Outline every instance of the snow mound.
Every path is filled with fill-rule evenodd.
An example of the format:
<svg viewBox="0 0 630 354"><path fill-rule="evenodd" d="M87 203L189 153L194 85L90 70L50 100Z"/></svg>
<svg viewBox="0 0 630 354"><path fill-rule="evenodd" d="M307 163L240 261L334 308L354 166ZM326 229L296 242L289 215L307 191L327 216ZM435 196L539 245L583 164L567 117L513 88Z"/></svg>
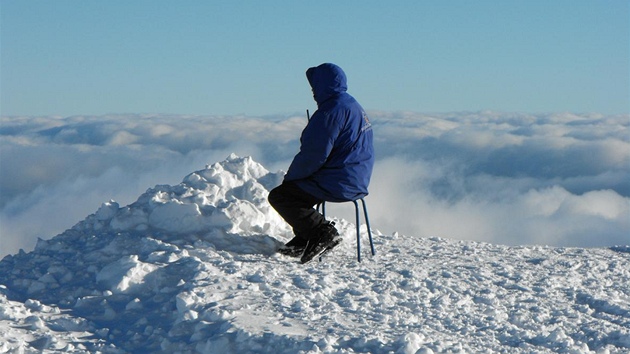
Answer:
<svg viewBox="0 0 630 354"><path fill-rule="evenodd" d="M232 154L227 160L212 165L186 176L181 184L175 186L159 185L147 191L133 204L121 208L114 200L103 204L99 210L73 229L84 234L87 232L150 233L164 239L205 235L198 238L210 240L217 246L229 248L234 251L245 250L240 245L244 238L254 235L268 234L283 235L288 232L284 223L271 209L267 201L268 190L280 183L282 179L282 173L271 173L248 157L242 159ZM273 253L275 245L271 242L265 253Z"/></svg>
<svg viewBox="0 0 630 354"><path fill-rule="evenodd" d="M573 249L542 247L509 247L473 242L385 234L373 229L377 255L357 264L355 250L355 227L344 220L335 220L346 241L322 261L301 265L297 260L275 254L276 248L292 236L289 228L266 202L268 191L281 182L282 173L271 173L251 159L234 156L188 175L176 186L160 185L150 189L127 207L111 200L69 230L49 240L40 240L34 251L5 257L0 263L0 352L149 353L439 353L443 352L578 353L628 353L630 347L630 254L624 246L613 249Z"/></svg>

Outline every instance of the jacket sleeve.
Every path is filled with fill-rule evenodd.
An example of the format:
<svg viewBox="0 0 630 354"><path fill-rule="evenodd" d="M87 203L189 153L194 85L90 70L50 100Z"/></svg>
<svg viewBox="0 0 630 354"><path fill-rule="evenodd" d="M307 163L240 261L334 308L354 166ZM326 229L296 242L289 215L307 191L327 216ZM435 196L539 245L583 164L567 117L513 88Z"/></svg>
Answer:
<svg viewBox="0 0 630 354"><path fill-rule="evenodd" d="M316 111L303 131L300 140L301 143L300 150L293 160L285 176L284 181L290 181L304 179L311 176L323 167L333 148L336 139L341 128L332 115Z"/></svg>

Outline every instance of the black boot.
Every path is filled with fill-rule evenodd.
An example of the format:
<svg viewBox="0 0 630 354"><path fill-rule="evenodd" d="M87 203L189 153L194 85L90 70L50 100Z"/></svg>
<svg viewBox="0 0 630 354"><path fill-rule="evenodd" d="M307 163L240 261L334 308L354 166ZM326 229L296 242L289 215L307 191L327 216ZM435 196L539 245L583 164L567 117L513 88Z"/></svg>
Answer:
<svg viewBox="0 0 630 354"><path fill-rule="evenodd" d="M307 240L299 236L296 236L288 242L282 247L277 251L280 253L287 256L294 257L298 257L302 255L307 244Z"/></svg>
<svg viewBox="0 0 630 354"><path fill-rule="evenodd" d="M338 245L342 239L334 225L335 224L326 222L317 228L311 238L309 239L301 259L301 263L305 264L325 251L330 250Z"/></svg>

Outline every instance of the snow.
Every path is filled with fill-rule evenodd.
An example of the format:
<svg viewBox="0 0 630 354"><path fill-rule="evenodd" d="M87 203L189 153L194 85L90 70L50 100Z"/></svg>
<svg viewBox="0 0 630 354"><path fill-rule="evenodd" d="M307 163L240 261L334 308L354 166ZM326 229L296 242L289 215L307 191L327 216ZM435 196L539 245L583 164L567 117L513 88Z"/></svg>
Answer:
<svg viewBox="0 0 630 354"><path fill-rule="evenodd" d="M477 242L386 233L373 229L376 255L365 254L361 263L356 262L356 227L346 220L335 219L345 241L321 261L301 265L298 260L276 254L274 250L292 237L290 229L265 201L268 191L281 182L283 173L271 173L250 158L234 156L187 175L179 185L159 185L146 191L132 204L122 207L114 201L105 202L94 214L52 239L39 241L34 251L7 256L0 263L0 353L68 352L137 353L495 353L630 353L630 252L627 245L605 248L513 247ZM366 199L368 206L378 201Z"/></svg>

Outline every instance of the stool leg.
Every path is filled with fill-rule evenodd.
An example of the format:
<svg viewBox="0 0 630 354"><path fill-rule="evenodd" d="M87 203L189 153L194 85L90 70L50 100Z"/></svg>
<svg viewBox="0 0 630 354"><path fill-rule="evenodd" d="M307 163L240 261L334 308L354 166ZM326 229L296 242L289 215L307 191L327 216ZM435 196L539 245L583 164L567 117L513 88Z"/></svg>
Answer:
<svg viewBox="0 0 630 354"><path fill-rule="evenodd" d="M325 206L325 201L321 203L316 205L316 209L319 213L320 209L320 205L321 206L322 214L324 217L324 219L326 215Z"/></svg>
<svg viewBox="0 0 630 354"><path fill-rule="evenodd" d="M326 215L325 208L325 201L324 201L320 204L318 204L316 209L318 212L321 204L322 214L325 220ZM322 258L320 255L319 260L319 262L322 262Z"/></svg>
<svg viewBox="0 0 630 354"><path fill-rule="evenodd" d="M365 219L368 233L369 239L372 255L375 255L375 251L373 243L370 225L368 215L366 204L363 198L361 198L364 214Z"/></svg>
<svg viewBox="0 0 630 354"><path fill-rule="evenodd" d="M357 256L358 262L361 262L360 241L360 215L359 210L358 203L355 199L353 202L355 207L357 235Z"/></svg>

